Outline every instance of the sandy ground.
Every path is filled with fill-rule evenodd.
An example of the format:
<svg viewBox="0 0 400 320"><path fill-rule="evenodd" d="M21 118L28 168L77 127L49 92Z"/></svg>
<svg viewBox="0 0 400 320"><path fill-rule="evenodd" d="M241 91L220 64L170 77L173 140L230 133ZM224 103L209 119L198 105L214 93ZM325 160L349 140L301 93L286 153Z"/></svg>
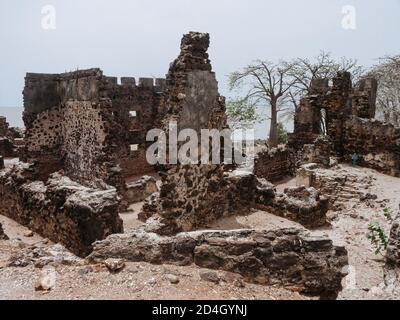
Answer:
<svg viewBox="0 0 400 320"><path fill-rule="evenodd" d="M71 265L53 264L51 271L55 279L55 287L48 292L35 291L35 285L43 273L42 269L33 265L22 267L8 267L7 263L11 257L27 247L53 246L51 242L36 235L31 236L27 229L7 218L0 216L0 221L11 240L7 241L0 241L0 299L233 299L308 299L308 298L281 288L257 285L234 281L228 273L216 272L220 281L218 285L201 279L200 274L206 271L197 267L156 266L145 263L128 263L120 273L112 274L102 265L89 266L84 264ZM335 244L344 246L348 249L350 265L349 275L344 281L344 289L338 299L399 299L400 295L384 292L377 287L383 282L383 257L375 255L366 236L368 224L373 221L380 222L387 231L390 227L382 215L382 210L387 207L397 213L400 196L400 179L380 174L372 170L361 168L353 168L344 165L340 167L344 174L356 174L361 182L352 187L377 195L377 200L360 201L349 196L343 200L344 210L337 212L329 212L331 225L311 232L319 235L323 234L332 238ZM218 230L248 228L269 229L294 226L302 227L298 224L262 211L254 211L248 215L224 218L209 227ZM142 202L131 206L128 212L121 214L126 232L141 225L137 218ZM277 186L278 191L295 184L295 179L286 179ZM362 186L362 181L367 176L371 178L371 185ZM169 279L171 274L180 281L174 285Z"/></svg>
<svg viewBox="0 0 400 320"><path fill-rule="evenodd" d="M329 212L328 214L332 219L331 226L312 231L316 234L328 235L337 245L345 246L348 251L349 259L349 275L344 282L344 289L339 296L339 299L400 299L400 294L390 293L384 292L377 287L382 284L384 277L384 257L381 255L375 255L370 242L367 238L368 228L369 223L377 221L386 230L386 234L389 235L390 229L390 225L383 216L383 209L388 208L392 210L394 217L398 212L400 197L400 179L393 177L381 174L373 170L362 168L356 168L346 165L340 165L341 170L346 174L356 174L362 182L366 177L371 176L373 183L369 186L362 183L354 185L354 191L363 191L377 196L377 200L363 201L350 196L343 200L344 210L336 212ZM276 188L282 190L287 187L295 186L295 179L288 179Z"/></svg>
<svg viewBox="0 0 400 320"><path fill-rule="evenodd" d="M51 242L36 235L32 237L24 236L29 230L9 219L0 216L0 220L11 240L7 241L0 241L0 299L133 299L137 300L174 299L187 299L191 300L204 299L216 300L221 299L233 300L242 299L256 299L271 300L288 299L292 300L307 299L299 294L280 288L245 283L241 281L237 282L231 279L241 278L225 272L212 271L221 281L217 284L200 279L200 274L210 271L195 266L181 267L166 265L153 265L146 263L127 263L124 269L117 273L110 273L104 265L87 265L83 262L72 266L55 263L43 269L30 265L23 267L7 267L10 257L17 255L24 249L30 246L33 248L53 246ZM36 291L35 287L39 280L48 269L54 277L55 281L54 289L48 291ZM180 282L174 285L169 279L170 275L174 275Z"/></svg>

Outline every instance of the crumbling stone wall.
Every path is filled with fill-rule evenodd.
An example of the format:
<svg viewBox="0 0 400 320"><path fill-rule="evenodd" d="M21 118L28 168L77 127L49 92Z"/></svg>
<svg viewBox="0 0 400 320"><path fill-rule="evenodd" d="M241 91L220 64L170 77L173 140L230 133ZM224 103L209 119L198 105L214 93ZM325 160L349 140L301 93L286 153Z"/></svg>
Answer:
<svg viewBox="0 0 400 320"><path fill-rule="evenodd" d="M154 193L158 192L157 182L155 178L150 176L145 176L133 182L127 183L126 191L124 197L124 201L127 201L128 204L131 204L141 202L145 200Z"/></svg>
<svg viewBox="0 0 400 320"><path fill-rule="evenodd" d="M208 166L187 166L172 168L165 177L159 193L147 200L140 215L143 220L149 219L148 229L159 234L168 235L194 230L207 226L216 220L226 216L237 214L247 214L259 202L270 204L274 196L273 186L265 181L257 179L253 174L245 173L241 174L225 173L217 167L213 173Z"/></svg>
<svg viewBox="0 0 400 320"><path fill-rule="evenodd" d="M352 154L357 153L360 158L360 165L373 168L381 172L396 176L400 175L399 138L400 129L371 119L375 118L376 104L377 80L369 78L362 79L356 87L352 88L351 75L347 72L339 72L337 77L333 78L333 83L331 87L326 79L317 79L312 82L309 94L301 100L300 106L296 112L294 132L290 137L289 144L292 149L304 153L302 157L310 157L309 153L318 147L318 136L325 133L332 143L332 154L343 160L350 160ZM328 147L323 154L329 152Z"/></svg>
<svg viewBox="0 0 400 320"><path fill-rule="evenodd" d="M299 152L300 158L298 161L297 166L305 164L314 163L326 168L330 166L330 158L333 153L333 147L331 142L328 136L321 135L315 140L313 144L304 144L303 149Z"/></svg>
<svg viewBox="0 0 400 320"><path fill-rule="evenodd" d="M336 152L342 153L342 140L344 121L347 116L351 114L351 97L352 89L351 76L349 72L340 72L332 80L332 86L329 86L329 79L317 79L312 81L310 88L309 94L301 100L299 108L296 112L294 126L294 133L290 137L289 143L291 147L297 150L302 148L304 144L313 144L318 137L325 132L330 138Z"/></svg>
<svg viewBox="0 0 400 320"><path fill-rule="evenodd" d="M271 205L259 204L259 207L275 214L297 222L308 228L314 228L324 226L327 222L326 214L328 211L328 207L329 203L328 198L325 197L313 187L309 188L305 186L286 188L283 193L276 193Z"/></svg>
<svg viewBox="0 0 400 320"><path fill-rule="evenodd" d="M165 112L164 107L164 93L167 80L163 79L139 78L137 86L136 79L131 77L125 77L121 78L121 84L117 85L117 79L108 77L112 86L109 94L112 98L112 105L116 113L121 114L119 118L120 122L125 129L123 134L128 142L121 151L120 155L117 160L122 170L122 174L126 177L148 174L155 171L153 166L149 164L146 158L146 151L149 144L146 140L146 135L149 130L161 127L161 120Z"/></svg>
<svg viewBox="0 0 400 320"><path fill-rule="evenodd" d="M38 181L32 165L21 163L13 167L0 172L0 214L8 217L55 242L60 242L67 248L79 256L85 256L91 252L94 241L103 239L113 233L123 232L122 221L118 214L119 198L115 188L109 187L104 190L87 188L57 173L51 175L47 182Z"/></svg>
<svg viewBox="0 0 400 320"><path fill-rule="evenodd" d="M9 124L7 122L6 118L2 116L0 116L0 136L4 137L9 135Z"/></svg>
<svg viewBox="0 0 400 320"><path fill-rule="evenodd" d="M106 85L106 80L99 69L92 69L57 75L27 74L25 79L24 98L24 121L26 129L26 143L23 160L37 163L41 179L45 181L51 173L63 169L67 175L75 180L85 184L90 184L97 179L108 180L106 162L111 161L110 156L104 150L109 146L112 139L111 135L116 127L109 123L112 112L108 98L101 99L103 90Z"/></svg>
<svg viewBox="0 0 400 320"><path fill-rule="evenodd" d="M165 84L163 79L157 79L155 86L152 79L141 78L137 87L134 78L122 78L120 86L115 78L105 77L100 69L91 69L56 75L38 74L27 74L24 92L24 120L26 128L26 144L23 160L36 162L43 181L52 173L63 169L66 175L83 184L92 184L100 179L110 183L122 183L122 177L148 172L152 169L145 160L145 135L147 130L154 127L157 117L161 112L162 93ZM131 150L134 143L139 145L138 150Z"/></svg>
<svg viewBox="0 0 400 320"><path fill-rule="evenodd" d="M195 264L204 268L223 270L241 274L247 281L269 285L280 285L302 293L327 298L336 298L342 288L341 283L342 279L345 275L344 268L348 262L346 248L334 246L328 238L310 236L306 233L297 229L281 229L275 230L201 231L186 233L182 233L172 237L160 237L159 235L138 230L128 234L120 235L112 235L105 240L94 244L94 250L89 258L95 261L110 258L121 258L134 262L143 261L156 264L167 263L179 265Z"/></svg>
<svg viewBox="0 0 400 320"><path fill-rule="evenodd" d="M9 127L9 125L5 117L0 116L0 157L6 158L9 157L16 157L17 155L17 151L15 146L13 142L13 135Z"/></svg>
<svg viewBox="0 0 400 320"><path fill-rule="evenodd" d="M368 119L372 119L375 117L376 109L377 90L378 84L376 79L372 78L365 78L360 80L360 82L357 87L353 90L351 98L352 98L352 115L362 118Z"/></svg>
<svg viewBox="0 0 400 320"><path fill-rule="evenodd" d="M390 124L383 123L376 120L370 120L352 116L345 123L345 133L343 141L343 148L348 160L354 152L360 156L359 164L366 167L372 168L384 173L394 176L400 176L400 128L397 128Z"/></svg>
<svg viewBox="0 0 400 320"><path fill-rule="evenodd" d="M9 138L5 137L0 137L0 156L4 157L5 158L9 158L16 157L17 155L17 151L15 146L12 141Z"/></svg>
<svg viewBox="0 0 400 320"><path fill-rule="evenodd" d="M167 108L166 113L162 121L162 128L167 132L171 121L176 121L178 131L189 128L195 130L200 138L202 129L214 129L221 130L227 127L227 121L225 111L225 99L219 95L217 81L212 69L207 51L210 43L208 34L192 32L183 36L181 44L181 51L178 57L171 65L167 78L167 84L165 102ZM155 215L161 220L162 227L158 232L167 233L173 233L192 230L213 220L224 215L231 202L227 195L231 186L224 174L224 169L222 165L209 164L187 165L178 163L177 165L167 165L161 169L162 184L159 196L152 205L146 205L141 216L148 217Z"/></svg>
<svg viewBox="0 0 400 320"><path fill-rule="evenodd" d="M279 148L267 149L263 150L257 153L255 158L254 169L254 173L257 177L264 178L271 182L275 182L281 180L285 177L294 174L295 169L295 165L293 156L289 149L285 147L277 147Z"/></svg>

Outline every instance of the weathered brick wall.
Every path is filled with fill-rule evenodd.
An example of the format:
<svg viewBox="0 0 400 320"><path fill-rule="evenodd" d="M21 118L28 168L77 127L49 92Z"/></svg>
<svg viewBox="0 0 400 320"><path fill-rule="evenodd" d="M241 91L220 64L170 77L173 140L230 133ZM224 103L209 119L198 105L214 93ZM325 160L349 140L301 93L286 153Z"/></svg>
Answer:
<svg viewBox="0 0 400 320"><path fill-rule="evenodd" d="M293 175L295 170L292 156L288 148L280 147L278 148L270 149L266 149L258 152L255 158L254 170L254 174L258 177L263 178L271 182L275 182L281 180L286 176Z"/></svg>
<svg viewBox="0 0 400 320"><path fill-rule="evenodd" d="M246 173L239 175L233 174L227 175L216 166L189 165L181 167L177 166L169 170L168 175L162 175L163 179L159 194L155 194L152 198L147 200L139 217L145 220L151 217L148 224L148 229L159 234L168 235L194 230L204 227L217 220L226 216L247 213L255 207L257 202L262 202L270 205L274 195L273 187L265 181L259 180L252 174Z"/></svg>
<svg viewBox="0 0 400 320"><path fill-rule="evenodd" d="M103 239L113 233L123 232L122 221L118 214L119 199L115 188L108 187L104 190L87 188L59 174L53 174L47 182L37 181L34 170L31 165L21 163L13 168L6 169L0 172L0 214L12 219L54 242L60 242L67 248L79 256L85 256L91 252L94 241Z"/></svg>

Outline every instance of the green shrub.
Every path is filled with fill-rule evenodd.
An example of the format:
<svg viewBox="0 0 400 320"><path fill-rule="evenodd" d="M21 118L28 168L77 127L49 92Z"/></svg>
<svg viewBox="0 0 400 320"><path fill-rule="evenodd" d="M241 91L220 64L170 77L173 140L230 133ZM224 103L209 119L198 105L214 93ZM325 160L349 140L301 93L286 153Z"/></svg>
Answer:
<svg viewBox="0 0 400 320"><path fill-rule="evenodd" d="M388 245L389 239L384 230L378 222L373 222L369 224L367 237L370 241L374 249L375 255L383 255L383 250L386 250ZM392 212L388 207L383 210L383 214L385 218L389 223L393 223Z"/></svg>

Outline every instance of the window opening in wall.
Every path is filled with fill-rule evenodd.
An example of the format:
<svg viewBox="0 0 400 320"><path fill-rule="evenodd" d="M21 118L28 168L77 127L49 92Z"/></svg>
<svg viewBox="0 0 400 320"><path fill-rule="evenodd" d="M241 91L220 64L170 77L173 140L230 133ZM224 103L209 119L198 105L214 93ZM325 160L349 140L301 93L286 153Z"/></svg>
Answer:
<svg viewBox="0 0 400 320"><path fill-rule="evenodd" d="M321 132L323 135L327 135L327 113L326 109L322 108L320 111L321 115L320 126Z"/></svg>

